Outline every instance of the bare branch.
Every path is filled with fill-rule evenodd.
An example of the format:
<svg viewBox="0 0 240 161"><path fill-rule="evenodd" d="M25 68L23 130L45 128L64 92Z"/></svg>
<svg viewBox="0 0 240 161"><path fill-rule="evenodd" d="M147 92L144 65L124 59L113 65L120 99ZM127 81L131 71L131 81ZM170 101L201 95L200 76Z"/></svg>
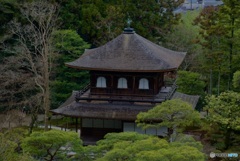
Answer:
<svg viewBox="0 0 240 161"><path fill-rule="evenodd" d="M16 53L20 61L16 63L23 67L25 72L29 74L29 83L18 84L23 87L28 87L30 88L28 84L34 84L33 86L37 91L41 93L42 98L42 102L40 103L45 111L45 127L47 127L47 124L50 106L50 96L49 79L51 70L53 53L52 48L51 39L52 33L57 25L58 19L58 5L45 1L42 0L34 2L28 3L23 4L20 10L22 17L27 21L23 24L18 22L14 19L9 25L11 31L13 35L17 36L17 45L13 48L11 50ZM16 70L3 77L2 80L6 80L8 78L14 77L18 71ZM20 91L24 91L21 87ZM29 95L27 92L24 94Z"/></svg>

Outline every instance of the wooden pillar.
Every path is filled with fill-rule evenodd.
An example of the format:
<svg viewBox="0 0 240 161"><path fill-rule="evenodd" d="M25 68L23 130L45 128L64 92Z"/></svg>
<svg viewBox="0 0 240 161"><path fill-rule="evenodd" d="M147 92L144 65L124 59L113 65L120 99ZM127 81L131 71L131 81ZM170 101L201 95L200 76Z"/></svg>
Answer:
<svg viewBox="0 0 240 161"><path fill-rule="evenodd" d="M114 83L114 78L112 74L111 76L111 82L110 89L110 93L113 93Z"/></svg>
<svg viewBox="0 0 240 161"><path fill-rule="evenodd" d="M68 126L68 118L67 121L65 125L65 132L67 130ZM66 118L67 118L67 117L66 116Z"/></svg>
<svg viewBox="0 0 240 161"><path fill-rule="evenodd" d="M135 92L135 77L134 75L132 81L133 79L133 95Z"/></svg>
<svg viewBox="0 0 240 161"><path fill-rule="evenodd" d="M80 132L79 136L81 139L82 127L82 118L80 118L80 128L79 126Z"/></svg>
<svg viewBox="0 0 240 161"><path fill-rule="evenodd" d="M52 122L50 117L49 123L50 125L50 129L52 129Z"/></svg>
<svg viewBox="0 0 240 161"><path fill-rule="evenodd" d="M76 124L75 122L76 129L75 129L77 133L78 131L78 118L76 118Z"/></svg>
<svg viewBox="0 0 240 161"><path fill-rule="evenodd" d="M154 77L153 80L153 95L157 94L158 90L158 81L157 77Z"/></svg>

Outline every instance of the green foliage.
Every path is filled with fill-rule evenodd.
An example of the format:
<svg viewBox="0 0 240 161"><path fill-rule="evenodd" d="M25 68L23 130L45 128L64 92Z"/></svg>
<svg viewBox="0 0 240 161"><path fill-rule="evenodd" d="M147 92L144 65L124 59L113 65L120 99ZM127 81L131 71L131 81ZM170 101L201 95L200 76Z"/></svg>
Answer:
<svg viewBox="0 0 240 161"><path fill-rule="evenodd" d="M141 134L130 132L131 133L127 132L123 133L117 133L107 134L104 140L100 141L95 147L101 149L104 155L100 156L96 156L91 160L106 161L112 161L116 160L121 161L125 160L132 161L149 161L170 160L179 160L188 161L192 160L201 161L205 160L204 155L201 151L202 149L195 148L194 146L186 145L185 142L169 143L165 140L157 137ZM104 149L104 147L108 147L109 142L111 144L111 148ZM188 142L197 142L192 140ZM116 138L120 138L119 140ZM91 148L93 149L93 145Z"/></svg>
<svg viewBox="0 0 240 161"><path fill-rule="evenodd" d="M80 12L82 16L80 20L81 24L80 31L81 35L88 41L94 44L95 45L101 45L112 39L121 33L123 29L124 25L124 15L122 9L120 5L114 5L104 1L100 0L92 2L87 2L83 0L81 3L82 3Z"/></svg>
<svg viewBox="0 0 240 161"><path fill-rule="evenodd" d="M17 144L13 142L6 139L5 138L3 134L1 132L0 135L0 161L9 160L10 157L11 159L11 156L14 152L14 150L17 146Z"/></svg>
<svg viewBox="0 0 240 161"><path fill-rule="evenodd" d="M240 95L239 93L228 91L230 92L224 92L222 93L217 97L213 95L207 98L207 103L208 103L205 109L208 110L208 120L213 123L216 123L220 125L225 127L226 129L230 128L231 129L240 130L240 124L239 126L240 118L239 119L240 111Z"/></svg>
<svg viewBox="0 0 240 161"><path fill-rule="evenodd" d="M110 133L105 135L104 139L97 142L97 145L99 145L103 147L103 149L108 150L112 149L115 143L119 142L123 142L128 141L134 142L138 140L142 140L147 138L150 136L144 135L140 135L137 133L133 132L130 132L126 133Z"/></svg>
<svg viewBox="0 0 240 161"><path fill-rule="evenodd" d="M137 116L136 124L137 122L138 126L140 126L144 128L155 127L153 128L165 126L171 129L168 134L169 137L172 133L170 132L175 128L178 130L182 130L186 127L200 122L200 116L198 112L194 110L190 104L179 99L173 99L164 102L159 105L156 106L152 109L146 112L140 112Z"/></svg>
<svg viewBox="0 0 240 161"><path fill-rule="evenodd" d="M1 0L0 3L0 40L0 63L3 63L4 58L8 57L9 56L13 55L13 53L5 50L6 46L10 45L9 44L11 45L15 42L9 40L12 36L12 34L10 34L8 24L10 21L19 16L19 7L17 1L18 0Z"/></svg>
<svg viewBox="0 0 240 161"><path fill-rule="evenodd" d="M203 47L205 51L202 56L202 66L203 72L209 72L210 76L209 84L210 84L210 95L213 88L211 86L217 84L218 88L218 94L222 91L226 89L231 89L232 85L232 77L234 72L239 69L239 54L237 54L239 47L240 42L239 39L239 33L240 25L239 20L240 6L240 2L236 0L224 0L222 6L216 7L210 7L204 8L200 14L194 22L199 25L201 29L200 33L203 39L204 40L200 42ZM213 79L215 74L216 79ZM225 87L221 89L220 86Z"/></svg>
<svg viewBox="0 0 240 161"><path fill-rule="evenodd" d="M240 1L236 0L223 0L224 6L223 4L220 8L219 6L218 18L218 22L217 26L221 27L225 31L223 37L225 39L224 44L221 44L224 46L224 50L227 54L228 56L227 63L228 61L229 73L229 81L231 81L233 73L240 68L239 61L239 57L240 59L238 52L240 44L239 38L240 34L240 16L239 18L240 10Z"/></svg>
<svg viewBox="0 0 240 161"><path fill-rule="evenodd" d="M173 27L173 31L166 35L165 37L166 41L164 44L166 47L176 51L180 51L187 52L187 54L182 65L184 69L189 69L193 70L197 68L196 64L200 63L198 59L198 55L202 54L202 48L200 44L196 42L198 38L200 39L199 33L200 29L200 27L193 24L194 19L199 15L200 11L201 10L195 10L191 11L187 11L187 12L182 14L181 17L180 23Z"/></svg>
<svg viewBox="0 0 240 161"><path fill-rule="evenodd" d="M225 148L228 148L231 143L231 137L233 130L240 130L240 123L239 125L240 119L239 117L240 113L240 94L235 92L229 91L230 92L225 92L221 93L218 97L214 96L215 95L207 97L207 104L205 108L208 112L207 120L211 123L212 126L219 126L219 129L223 130L224 136L224 140Z"/></svg>
<svg viewBox="0 0 240 161"><path fill-rule="evenodd" d="M80 34L88 41L92 43L97 46L101 45L112 39L118 35L122 32L124 27L127 27L126 23L128 16L132 21L131 27L133 27L137 33L149 39L154 41L158 41L163 40L164 34L171 31L173 25L177 24L180 16L177 14L173 14L173 10L179 6L183 2L182 0L176 1L170 1L166 0L157 2L154 0L146 0L142 1L138 0L127 0L125 1L117 0L113 2L111 1L106 1L102 0L92 1L80 0L81 5Z"/></svg>
<svg viewBox="0 0 240 161"><path fill-rule="evenodd" d="M0 30L0 41L1 43L1 39L3 35L7 30L7 26L5 25L13 19L13 18L18 16L19 12L17 0L1 0L0 3L0 25L1 23Z"/></svg>
<svg viewBox="0 0 240 161"><path fill-rule="evenodd" d="M203 147L204 146L200 143L202 142L195 141L195 139L193 137L185 135L186 134L178 134L178 135L174 141L175 142L170 143L177 147L178 146L184 145L197 148L199 151L202 151Z"/></svg>
<svg viewBox="0 0 240 161"><path fill-rule="evenodd" d="M68 54L68 57L64 57L60 60L69 61L70 61L77 58L82 54L84 50L90 47L90 45L83 41L83 39L79 36L77 32L73 30L58 30L53 33L53 39L55 46L56 50L61 54Z"/></svg>
<svg viewBox="0 0 240 161"><path fill-rule="evenodd" d="M197 73L188 71L178 71L178 76L177 81L178 89L177 89L178 91L186 94L195 95L203 95L204 93L204 87L206 86L203 80L201 80L201 75Z"/></svg>
<svg viewBox="0 0 240 161"><path fill-rule="evenodd" d="M50 130L52 131L40 132L34 132L28 137L24 139L22 143L22 147L24 152L28 152L30 154L35 158L43 159L48 160L59 159L63 159L67 157L66 153L71 151L75 152L78 152L82 150L82 143L77 134L78 133L72 132L66 132L54 130Z"/></svg>
<svg viewBox="0 0 240 161"><path fill-rule="evenodd" d="M81 13L79 11L81 7L81 5L78 0L56 0L56 2L58 2L61 7L60 8L59 16L61 20L62 23L61 28L64 29L77 30L80 25L80 21L79 20L81 16Z"/></svg>
<svg viewBox="0 0 240 161"><path fill-rule="evenodd" d="M26 136L27 130L25 130L21 128L17 128L15 129L7 130L6 132L2 133L0 133L0 161L23 161L21 160L28 161L34 161L34 159L32 157L25 153L21 153L20 148L21 150L20 144L24 137Z"/></svg>
<svg viewBox="0 0 240 161"><path fill-rule="evenodd" d="M10 130L8 130L5 134L5 138L10 141L14 142L17 146L16 149L19 151L21 149L20 145L23 139L27 136L28 132L26 129L20 128L14 128Z"/></svg>
<svg viewBox="0 0 240 161"><path fill-rule="evenodd" d="M104 139L98 141L96 145L97 146L89 146L85 147L83 153L81 153L78 157L82 159L83 160L89 161L93 160L97 158L102 158L106 152L112 150L116 143L123 142L123 143L130 142L135 142L139 140L143 140L148 138L152 136L147 135L143 135L135 132L123 132L121 133L109 133L105 135Z"/></svg>
<svg viewBox="0 0 240 161"><path fill-rule="evenodd" d="M233 76L233 87L237 89L239 89L240 85L240 71L236 71Z"/></svg>
<svg viewBox="0 0 240 161"><path fill-rule="evenodd" d="M208 74L209 74L208 79L209 77L208 83L209 91L208 89L209 94L215 93L218 94L222 91L227 88L227 82L226 78L222 79L224 75L228 72L228 65L226 60L228 59L227 55L224 51L225 41L223 37L225 31L222 27L217 25L218 23L218 11L219 11L218 7L216 7L210 6L203 9L199 15L195 20L195 25L198 25L201 29L199 32L200 36L201 34L201 39L198 39L198 43L203 47L203 52L198 58L201 62L198 67L199 73L200 71L203 75ZM215 91L214 88L218 88Z"/></svg>
<svg viewBox="0 0 240 161"><path fill-rule="evenodd" d="M59 54L57 58L56 59L56 63L57 65L53 72L54 72L54 80L51 85L52 86L51 91L52 89L52 108L56 108L65 100L70 96L73 90L79 90L84 87L88 81L89 77L88 72L70 68L65 66L65 63L72 61L78 58L84 51L86 49L90 47L90 45L83 41L83 39L78 35L76 31L70 30L59 30L53 33L53 41L55 45L55 49Z"/></svg>

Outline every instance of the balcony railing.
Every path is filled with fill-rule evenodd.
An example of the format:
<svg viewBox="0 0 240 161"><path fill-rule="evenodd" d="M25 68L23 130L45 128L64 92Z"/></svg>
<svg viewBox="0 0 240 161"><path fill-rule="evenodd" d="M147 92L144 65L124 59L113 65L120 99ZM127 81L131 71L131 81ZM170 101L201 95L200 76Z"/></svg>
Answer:
<svg viewBox="0 0 240 161"><path fill-rule="evenodd" d="M175 91L176 91L177 87L176 83L174 82L171 86L167 85L168 90L161 93L161 89L158 94L153 94L153 90L135 90L135 92L134 93L133 89L120 89L102 88L103 89L96 88L92 88L91 94L90 91L90 83L77 93L75 97L76 101L84 100L89 102L92 101L100 101L117 102L115 101L122 102L128 102L132 103L136 102L153 103L151 104L160 103L171 98ZM100 90L95 90L98 89ZM122 94L121 91L121 90L122 90ZM140 91L142 92L137 92Z"/></svg>
<svg viewBox="0 0 240 161"><path fill-rule="evenodd" d="M82 89L78 92L76 93L75 98L77 102L81 96L90 89L90 83L86 83L88 84Z"/></svg>

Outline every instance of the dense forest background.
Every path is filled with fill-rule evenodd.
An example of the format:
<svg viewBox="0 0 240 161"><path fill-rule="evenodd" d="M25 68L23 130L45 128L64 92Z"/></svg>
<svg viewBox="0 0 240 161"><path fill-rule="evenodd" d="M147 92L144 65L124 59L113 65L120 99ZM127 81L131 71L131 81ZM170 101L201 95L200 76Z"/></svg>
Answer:
<svg viewBox="0 0 240 161"><path fill-rule="evenodd" d="M150 40L165 47L178 51L186 51L188 54L180 70L188 71L186 74L179 72L179 78L185 78L183 86L180 81L179 90L188 94L198 94L202 95L211 94L219 94L224 91L233 89L237 91L238 89L233 87L233 75L239 68L239 58L238 54L239 42L238 38L239 32L238 3L234 1L226 1L224 6L218 7L210 7L178 14L174 14L174 10L180 6L183 1L145 1L137 2L129 0L123 1L107 1L101 0L93 1L67 1L61 0L48 2L54 11L50 13L42 11L34 11L34 1L1 0L1 17L0 36L1 44L0 48L1 74L1 84L3 88L1 90L1 109L24 106L27 108L31 106L28 97L34 97L41 91L38 91L40 87L31 79L35 79L36 75L43 76L43 73L34 73L30 66L30 61L23 57L24 47L28 48L28 52L37 55L31 58L33 62L36 66L41 66L40 62L42 58L39 55L39 49L33 49L43 47L39 39L44 39L48 41L47 47L49 51L46 56L49 62L47 71L49 75L46 79L51 80L49 81L51 100L51 108L56 108L68 97L73 89L81 89L84 85L88 83L88 76L87 72L67 68L63 64L77 58L83 53L84 49L97 47L111 40L121 33L127 25L127 19L130 18L132 22L131 26L137 33ZM44 23L49 26L41 30L50 30L46 33L41 31L34 37L30 37L34 30L36 30ZM195 82L195 86L191 86L191 90L184 90L189 86L191 76L201 82ZM50 20L48 16L52 16L51 18L52 24L46 24ZM36 67L37 72L43 69ZM47 4L41 4L38 9ZM48 33L47 37L40 37ZM38 44L32 42L39 41ZM186 79L185 75L190 77ZM38 65L34 61L38 61Z"/></svg>
<svg viewBox="0 0 240 161"><path fill-rule="evenodd" d="M0 103L0 112L5 112L13 109L24 110L31 114L32 121L29 127L33 127L39 113L45 113L45 129L48 127L49 110L60 106L71 94L72 90L79 90L87 84L89 79L88 72L68 68L63 64L77 58L83 53L85 49L97 47L102 45L119 35L127 25L127 20L131 19L131 27L140 35L155 43L173 50L187 52L187 56L179 70L177 79L178 91L188 94L201 96L198 110L207 110L210 116L206 122L211 122L211 126L206 123L207 129L214 137L217 149L225 150L230 147L234 147L239 139L240 109L239 101L240 79L240 56L239 52L240 44L240 2L236 0L223 0L224 4L216 7L208 7L177 14L173 12L184 2L180 0L93 0L53 0L49 1L39 0L0 0ZM210 130L212 125L218 128Z"/></svg>

